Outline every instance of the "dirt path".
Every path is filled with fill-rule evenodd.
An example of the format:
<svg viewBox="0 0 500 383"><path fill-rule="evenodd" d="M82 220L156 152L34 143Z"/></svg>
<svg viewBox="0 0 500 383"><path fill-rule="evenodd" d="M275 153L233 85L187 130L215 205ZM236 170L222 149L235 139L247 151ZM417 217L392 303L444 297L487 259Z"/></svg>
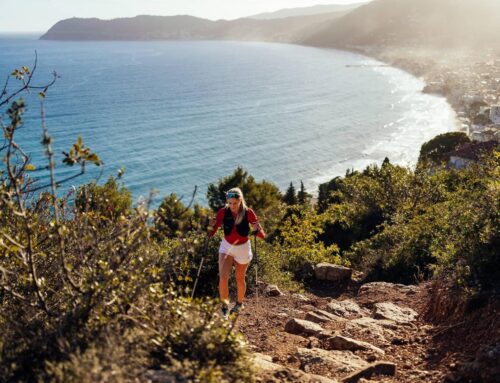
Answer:
<svg viewBox="0 0 500 383"><path fill-rule="evenodd" d="M451 359L438 354L434 344L434 337L440 330L421 319L429 298L427 285L409 287L384 283L373 283L360 286L352 282L341 292L319 286L312 292L297 294L286 292L280 296L249 297L234 329L244 334L252 351L258 354L263 366L257 380L261 382L319 382L323 381L354 382L442 382L454 367ZM332 380L320 380L324 377Z"/></svg>

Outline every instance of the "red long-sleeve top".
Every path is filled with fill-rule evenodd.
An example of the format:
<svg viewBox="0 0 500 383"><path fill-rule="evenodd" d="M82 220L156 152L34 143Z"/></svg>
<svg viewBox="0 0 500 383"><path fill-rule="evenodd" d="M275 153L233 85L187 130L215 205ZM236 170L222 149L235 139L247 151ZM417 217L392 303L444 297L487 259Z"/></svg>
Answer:
<svg viewBox="0 0 500 383"><path fill-rule="evenodd" d="M234 224L230 235L225 235L224 238L231 244L242 244L247 242L249 238L248 236L244 237L238 234L236 227ZM213 229L209 234L212 238L222 224L224 220L225 210L225 206L217 212L216 218L216 222ZM247 217L250 224L250 229L253 230L252 224L258 223L258 219L256 215L252 209L248 208L247 211ZM265 238L265 233L261 227L258 233L257 232L257 237L261 238ZM231 212L235 221L237 216L238 215Z"/></svg>

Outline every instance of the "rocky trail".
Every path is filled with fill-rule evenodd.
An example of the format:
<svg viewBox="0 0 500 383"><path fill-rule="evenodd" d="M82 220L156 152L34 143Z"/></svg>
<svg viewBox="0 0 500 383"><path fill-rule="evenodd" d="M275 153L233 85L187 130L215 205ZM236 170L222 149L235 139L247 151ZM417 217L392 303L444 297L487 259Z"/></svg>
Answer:
<svg viewBox="0 0 500 383"><path fill-rule="evenodd" d="M456 374L468 346L477 347L468 343L449 349L443 347L440 337L450 329L433 325L424 320L424 314L429 302L429 284L410 286L380 282L362 284L349 269L321 263L315 270L317 284L309 291L303 294L281 291L275 286L262 286L262 295L248 298L234 329L244 334L254 355L258 382L267 383L282 382L321 383L342 382L454 382L463 381ZM500 347L496 347L491 363L493 370L500 355Z"/></svg>

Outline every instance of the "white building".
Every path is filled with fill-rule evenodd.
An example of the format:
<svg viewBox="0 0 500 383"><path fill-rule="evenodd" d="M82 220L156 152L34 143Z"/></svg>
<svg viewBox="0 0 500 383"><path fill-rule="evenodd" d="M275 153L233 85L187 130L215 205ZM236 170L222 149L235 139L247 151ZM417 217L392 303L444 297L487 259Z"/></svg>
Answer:
<svg viewBox="0 0 500 383"><path fill-rule="evenodd" d="M490 113L490 120L496 125L500 125L500 105L495 105L497 106L491 106Z"/></svg>

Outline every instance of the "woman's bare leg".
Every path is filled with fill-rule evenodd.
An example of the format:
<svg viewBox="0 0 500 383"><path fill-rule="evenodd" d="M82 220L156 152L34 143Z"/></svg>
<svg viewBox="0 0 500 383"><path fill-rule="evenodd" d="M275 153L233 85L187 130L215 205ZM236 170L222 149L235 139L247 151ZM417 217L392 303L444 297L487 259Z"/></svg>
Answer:
<svg viewBox="0 0 500 383"><path fill-rule="evenodd" d="M235 275L237 286L237 301L238 303L242 303L245 296L246 290L246 283L245 279L246 271L249 265L249 263L245 264L240 264L235 261Z"/></svg>
<svg viewBox="0 0 500 383"><path fill-rule="evenodd" d="M231 256L223 253L219 253L219 290L220 298L221 302L229 304L229 295L228 284L234 260L235 259Z"/></svg>

